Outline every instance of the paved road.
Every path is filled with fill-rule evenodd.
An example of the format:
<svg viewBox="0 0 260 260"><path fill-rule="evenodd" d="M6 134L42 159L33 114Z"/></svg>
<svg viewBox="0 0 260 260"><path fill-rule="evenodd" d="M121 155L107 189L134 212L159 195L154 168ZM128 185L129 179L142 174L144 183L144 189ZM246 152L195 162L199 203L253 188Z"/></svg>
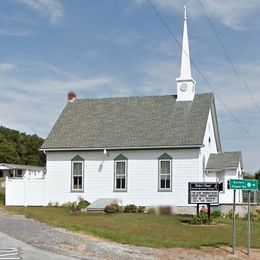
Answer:
<svg viewBox="0 0 260 260"><path fill-rule="evenodd" d="M59 255L54 253L42 250L27 244L19 240L13 238L9 236L4 233L0 232L0 260L4 259L6 260L10 259L17 260L21 259L28 260L33 260L37 259L42 260L71 260L76 259L78 258L68 257L63 255Z"/></svg>

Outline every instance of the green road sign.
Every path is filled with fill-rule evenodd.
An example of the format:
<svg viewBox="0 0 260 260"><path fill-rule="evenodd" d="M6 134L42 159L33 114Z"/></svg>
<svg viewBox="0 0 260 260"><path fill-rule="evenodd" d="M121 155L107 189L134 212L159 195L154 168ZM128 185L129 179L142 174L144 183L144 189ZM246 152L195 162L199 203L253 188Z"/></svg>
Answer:
<svg viewBox="0 0 260 260"><path fill-rule="evenodd" d="M230 189L248 190L258 190L258 180L242 179L230 179Z"/></svg>

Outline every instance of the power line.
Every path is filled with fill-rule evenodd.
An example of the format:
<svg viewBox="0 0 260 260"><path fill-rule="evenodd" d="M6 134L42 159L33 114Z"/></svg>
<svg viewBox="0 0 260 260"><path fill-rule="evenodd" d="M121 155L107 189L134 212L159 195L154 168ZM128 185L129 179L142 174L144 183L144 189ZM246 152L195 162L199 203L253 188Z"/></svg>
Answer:
<svg viewBox="0 0 260 260"><path fill-rule="evenodd" d="M252 101L258 112L260 112L259 106L258 106L256 101L255 100L249 87L246 82L242 79L230 57L223 43L220 38L214 25L212 21L207 13L205 8L202 3L201 0L198 0L199 3L201 7L204 12L207 19L213 32L221 47L227 59L231 66L233 71L239 80L246 88L248 92L249 96Z"/></svg>
<svg viewBox="0 0 260 260"><path fill-rule="evenodd" d="M253 143L257 143L257 141L255 139L249 132L242 124L234 114L225 103L220 96L216 93L214 89L211 85L207 79L202 73L201 71L192 59L190 58L191 63L197 71L201 77L219 100L225 108L230 114L235 122L239 125L244 132L249 138ZM185 55L189 57L189 56L186 51L182 49L182 45L181 44L175 36L173 32L167 23L161 15L156 7L152 2L151 0L147 0L148 3L155 13L161 22L165 27L177 44L184 53Z"/></svg>

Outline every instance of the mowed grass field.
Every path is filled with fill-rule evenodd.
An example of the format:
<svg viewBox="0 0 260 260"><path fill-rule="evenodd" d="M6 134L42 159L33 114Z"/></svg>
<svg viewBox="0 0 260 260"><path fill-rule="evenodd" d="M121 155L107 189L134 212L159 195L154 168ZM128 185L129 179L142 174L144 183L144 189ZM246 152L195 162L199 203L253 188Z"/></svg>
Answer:
<svg viewBox="0 0 260 260"><path fill-rule="evenodd" d="M192 217L158 215L148 214L129 214L125 213L100 215L89 214L78 212L72 214L68 208L56 207L2 207L6 210L12 213L25 215L26 217L33 218L41 222L57 227L62 227L71 231L94 235L122 243L142 246L155 247L164 247L169 248L173 247L196 248L203 246L231 245L232 221L228 220L218 219L218 224L206 225L190 225L188 223ZM246 221L239 220L237 223L237 245L243 247L247 245ZM256 248L260 248L260 223L252 223L252 247Z"/></svg>

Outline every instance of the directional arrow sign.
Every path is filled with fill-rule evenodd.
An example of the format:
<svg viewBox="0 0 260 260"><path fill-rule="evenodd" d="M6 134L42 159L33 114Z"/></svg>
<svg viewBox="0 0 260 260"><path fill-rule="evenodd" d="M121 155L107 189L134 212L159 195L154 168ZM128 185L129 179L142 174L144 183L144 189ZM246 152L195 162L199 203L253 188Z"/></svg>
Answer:
<svg viewBox="0 0 260 260"><path fill-rule="evenodd" d="M258 190L258 180L241 179L230 179L230 189L248 190Z"/></svg>

